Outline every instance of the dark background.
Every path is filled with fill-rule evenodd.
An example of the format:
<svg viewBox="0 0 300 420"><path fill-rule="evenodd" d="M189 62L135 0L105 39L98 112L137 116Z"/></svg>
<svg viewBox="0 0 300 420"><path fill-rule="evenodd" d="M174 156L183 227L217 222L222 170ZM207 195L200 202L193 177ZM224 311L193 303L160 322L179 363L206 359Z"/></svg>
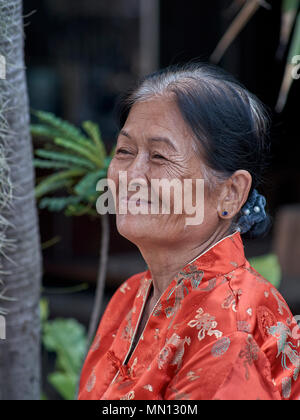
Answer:
<svg viewBox="0 0 300 420"><path fill-rule="evenodd" d="M147 16L141 14L141 3L145 4L145 0L24 0L25 30L25 59L31 108L50 111L78 125L88 119L99 123L107 149L111 149L116 139L117 127L114 117L114 108L117 97L140 75L171 64L195 60L207 60L232 19L228 14L229 1L213 0L208 2L196 0L146 0ZM294 206L300 202L299 133L298 125L300 81L294 81L284 110L280 115L273 112L284 72L285 60L279 61L275 58L279 40L281 8L281 1L270 1L272 7L270 11L261 7L231 46L220 63L222 67L231 72L264 102L269 108L273 116L272 139L272 159L266 174L266 181L260 191L267 197L268 209L275 222L270 233L265 239L245 242L246 257L253 256L284 248L289 255L281 256L283 272L282 292L294 311L299 311L299 292L300 226L287 222L285 231L275 228L282 222L278 215L288 205ZM99 220L87 217L70 218L42 210L40 214L40 226L42 243L59 235L60 241L43 252L44 264L43 292L50 300L50 316L75 317L87 326L93 301L93 295L97 273L101 230ZM111 238L105 304L119 284L132 274L144 270L145 265L135 246L119 236L114 226L114 217L110 216ZM88 290L80 293L61 294L57 288L75 285L88 282Z"/></svg>

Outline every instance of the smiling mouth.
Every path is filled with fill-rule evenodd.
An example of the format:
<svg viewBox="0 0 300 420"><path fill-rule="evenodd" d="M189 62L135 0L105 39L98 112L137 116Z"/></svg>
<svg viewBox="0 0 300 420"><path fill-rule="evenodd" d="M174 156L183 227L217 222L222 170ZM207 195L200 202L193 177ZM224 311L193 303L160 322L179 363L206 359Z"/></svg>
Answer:
<svg viewBox="0 0 300 420"><path fill-rule="evenodd" d="M148 204L146 205L151 204L151 201L147 200L142 200L138 199L136 202L137 206L138 205Z"/></svg>
<svg viewBox="0 0 300 420"><path fill-rule="evenodd" d="M131 198L133 197L129 197L125 196L126 197L121 197L120 200L121 202L129 204L127 203L131 202L138 206L143 205L151 205L152 202L148 200L144 200L138 199L136 201Z"/></svg>

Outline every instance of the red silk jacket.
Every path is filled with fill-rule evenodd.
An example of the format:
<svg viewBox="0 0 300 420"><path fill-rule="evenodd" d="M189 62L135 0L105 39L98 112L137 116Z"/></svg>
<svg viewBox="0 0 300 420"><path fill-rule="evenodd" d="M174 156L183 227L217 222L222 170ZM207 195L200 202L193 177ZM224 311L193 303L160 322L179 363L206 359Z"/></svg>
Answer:
<svg viewBox="0 0 300 420"><path fill-rule="evenodd" d="M243 244L239 231L220 241L183 268L172 281L155 306L140 338L127 364L123 364L129 353L150 288L152 280L149 271L135 275L121 285L112 298L105 311L83 367L80 382L79 399L130 400L204 400L261 399L265 400L300 399L300 381L298 377L300 366L300 331L284 299L272 285L252 268L245 258Z"/></svg>

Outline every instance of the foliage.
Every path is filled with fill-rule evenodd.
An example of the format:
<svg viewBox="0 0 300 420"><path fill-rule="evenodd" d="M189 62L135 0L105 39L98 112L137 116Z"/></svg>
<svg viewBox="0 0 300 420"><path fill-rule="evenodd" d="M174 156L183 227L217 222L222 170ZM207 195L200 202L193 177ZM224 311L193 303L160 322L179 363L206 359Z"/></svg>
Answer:
<svg viewBox="0 0 300 420"><path fill-rule="evenodd" d="M78 380L86 349L87 342L85 328L78 322L74 319L62 319L58 318L49 322L48 318L49 312L48 307L48 303L46 299L41 299L40 305L40 309L42 324L42 342L46 350L56 353L56 364L55 371L48 375L48 380L50 383L65 400L73 400L75 396ZM46 398L45 393L41 397Z"/></svg>
<svg viewBox="0 0 300 420"><path fill-rule="evenodd" d="M106 176L112 153L108 156L105 148L98 125L90 121L84 121L82 125L83 131L72 124L57 117L52 113L41 111L33 111L38 120L38 124L31 124L31 131L32 135L44 141L44 147L36 150L34 162L35 167L53 171L38 182L34 192L39 200L39 208L57 212L64 211L66 215L96 214L95 205L97 197L96 186L98 181ZM47 195L59 191L64 191L67 195L58 197Z"/></svg>
<svg viewBox="0 0 300 420"><path fill-rule="evenodd" d="M276 255L272 253L263 255L251 258L249 260L250 265L260 274L265 278L272 284L277 288L279 287L281 278L281 269Z"/></svg>
<svg viewBox="0 0 300 420"><path fill-rule="evenodd" d="M285 69L275 109L278 113L283 110L287 100L288 94L295 76L299 67L300 47L300 0L282 0L281 23L280 38L278 48L276 55L277 60L282 60L285 55ZM268 2L264 0L233 0L229 10L235 12L240 9L217 45L210 58L211 62L218 63L221 59L226 51L253 16L258 11L260 7L264 7L269 10L272 9L272 4L274 4L275 0Z"/></svg>
<svg viewBox="0 0 300 420"><path fill-rule="evenodd" d="M107 170L114 150L108 155L102 140L98 125L90 121L83 121L82 130L48 112L40 111L33 111L39 123L31 125L31 134L43 142L43 147L35 151L34 167L51 172L38 181L35 190L35 194L39 201L39 208L57 212L63 211L68 216L78 216L84 214L96 215L96 201L99 194L96 190L96 186L99 180L107 176ZM47 321L48 315L47 301L41 300L42 330L42 340L45 348L56 353L56 370L48 376L48 380L64 399L74 399L77 390L79 374L87 347L88 340L83 326L73 319L56 319L52 321ZM92 318L98 318L100 311L105 278L108 247L108 236L103 228L102 235L102 241L100 271L98 276L96 297L92 314ZM102 217L102 225L106 226L108 222L106 217ZM59 192L59 196L53 194Z"/></svg>

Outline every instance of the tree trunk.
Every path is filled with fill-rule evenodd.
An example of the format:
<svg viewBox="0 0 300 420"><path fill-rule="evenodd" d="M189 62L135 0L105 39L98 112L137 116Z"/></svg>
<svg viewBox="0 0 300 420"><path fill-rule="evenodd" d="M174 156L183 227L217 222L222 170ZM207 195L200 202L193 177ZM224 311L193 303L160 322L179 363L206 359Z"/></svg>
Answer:
<svg viewBox="0 0 300 420"><path fill-rule="evenodd" d="M0 150L5 151L1 162L9 168L4 178L0 182L0 192L6 199L0 198L0 245L0 310L5 313L6 335L5 339L0 339L0 400L31 400L40 398L40 330L39 307L41 271L41 256L37 214L34 195L34 175L32 161L32 148L29 130L29 119L28 100L24 67L22 0L0 0L0 53L6 60L6 78L0 81ZM12 185L12 196L6 193Z"/></svg>

